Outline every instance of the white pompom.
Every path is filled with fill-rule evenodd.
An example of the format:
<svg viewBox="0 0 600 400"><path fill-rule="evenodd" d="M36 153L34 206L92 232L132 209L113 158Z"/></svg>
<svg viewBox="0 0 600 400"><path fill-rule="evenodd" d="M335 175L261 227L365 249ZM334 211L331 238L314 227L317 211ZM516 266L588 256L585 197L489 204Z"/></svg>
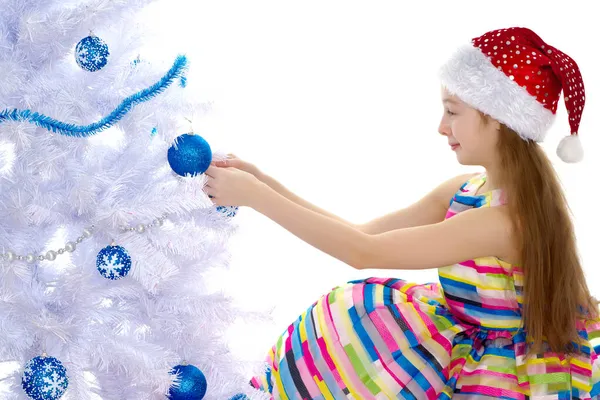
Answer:
<svg viewBox="0 0 600 400"><path fill-rule="evenodd" d="M578 134L572 134L565 137L559 142L556 153L561 160L567 163L575 163L580 162L583 158L583 148L580 140Z"/></svg>

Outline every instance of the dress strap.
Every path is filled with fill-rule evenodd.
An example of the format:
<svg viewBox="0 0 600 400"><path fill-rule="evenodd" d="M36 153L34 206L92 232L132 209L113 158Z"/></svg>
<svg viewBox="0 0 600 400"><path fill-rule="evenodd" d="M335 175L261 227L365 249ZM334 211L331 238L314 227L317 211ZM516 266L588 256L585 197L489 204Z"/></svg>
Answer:
<svg viewBox="0 0 600 400"><path fill-rule="evenodd" d="M463 198L468 197L479 199L483 202L479 205L487 204L491 206L506 204L506 199L505 192L501 189L489 190L479 194L478 191L485 183L487 179L487 174L485 171L475 175L466 181L457 192L454 197L459 196Z"/></svg>
<svg viewBox="0 0 600 400"><path fill-rule="evenodd" d="M474 195L481 186L485 183L486 179L486 172L482 172L470 178L463 184L458 193L458 194L469 195Z"/></svg>

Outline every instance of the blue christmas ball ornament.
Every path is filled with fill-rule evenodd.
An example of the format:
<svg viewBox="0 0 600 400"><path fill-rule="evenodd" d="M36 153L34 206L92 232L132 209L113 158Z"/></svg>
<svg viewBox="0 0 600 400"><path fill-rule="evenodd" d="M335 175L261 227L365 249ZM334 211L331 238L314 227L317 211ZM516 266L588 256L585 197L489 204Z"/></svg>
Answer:
<svg viewBox="0 0 600 400"><path fill-rule="evenodd" d="M231 397L229 400L250 400L248 396L242 393L240 393Z"/></svg>
<svg viewBox="0 0 600 400"><path fill-rule="evenodd" d="M210 146L201 136L190 133L177 137L175 141L168 151L168 161L173 171L182 176L195 176L204 173L209 166L212 160L212 152Z"/></svg>
<svg viewBox="0 0 600 400"><path fill-rule="evenodd" d="M172 386L170 389L168 398L171 400L200 400L204 398L207 388L207 382L205 377L201 370L192 365L178 365L172 369L171 374L177 374L179 383L178 387Z"/></svg>
<svg viewBox="0 0 600 400"><path fill-rule="evenodd" d="M234 217L237 213L240 207L236 206L218 206L217 205L216 210L222 214L228 217ZM213 196L208 196L211 197Z"/></svg>
<svg viewBox="0 0 600 400"><path fill-rule="evenodd" d="M97 256L97 268L101 275L108 279L115 280L120 279L126 276L130 270L131 266L131 258L126 250L121 246L110 245L102 249Z"/></svg>
<svg viewBox="0 0 600 400"><path fill-rule="evenodd" d="M108 45L103 40L92 34L82 39L77 45L75 51L75 56L77 64L83 69L90 72L94 72L103 68L107 63L109 54Z"/></svg>
<svg viewBox="0 0 600 400"><path fill-rule="evenodd" d="M66 369L59 360L53 357L39 356L32 359L26 364L22 377L22 386L26 394L33 400L55 400L60 399L65 392L68 386L68 378L66 373Z"/></svg>

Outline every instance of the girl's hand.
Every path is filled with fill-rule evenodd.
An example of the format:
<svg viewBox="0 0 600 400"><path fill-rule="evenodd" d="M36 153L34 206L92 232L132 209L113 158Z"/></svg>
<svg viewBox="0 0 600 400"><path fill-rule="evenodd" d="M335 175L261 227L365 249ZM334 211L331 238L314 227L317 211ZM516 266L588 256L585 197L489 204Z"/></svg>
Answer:
<svg viewBox="0 0 600 400"><path fill-rule="evenodd" d="M207 179L204 190L208 195L212 196L212 200L215 205L226 206L248 206L252 207L260 198L262 189L266 186L256 177L252 174L236 168L230 167L218 167L212 164L205 172Z"/></svg>
<svg viewBox="0 0 600 400"><path fill-rule="evenodd" d="M263 174L256 165L247 161L241 159L234 154L229 153L226 160L219 161L214 159L210 164L219 167L232 167L244 171L253 175L257 178L262 181L263 179Z"/></svg>

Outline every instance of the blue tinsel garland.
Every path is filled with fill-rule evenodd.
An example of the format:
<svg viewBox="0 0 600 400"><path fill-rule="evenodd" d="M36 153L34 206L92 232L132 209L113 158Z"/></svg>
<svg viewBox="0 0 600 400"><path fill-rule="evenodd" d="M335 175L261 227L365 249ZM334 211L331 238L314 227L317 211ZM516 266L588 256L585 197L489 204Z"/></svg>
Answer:
<svg viewBox="0 0 600 400"><path fill-rule="evenodd" d="M87 137L95 134L110 127L120 120L132 109L135 104L147 101L164 91L175 80L179 78L185 79L184 73L187 69L188 63L187 58L179 54L170 70L155 84L132 95L127 98L107 116L103 118L99 121L86 126L68 124L30 110L8 109L0 111L0 124L6 121L26 121L53 132L72 137Z"/></svg>

